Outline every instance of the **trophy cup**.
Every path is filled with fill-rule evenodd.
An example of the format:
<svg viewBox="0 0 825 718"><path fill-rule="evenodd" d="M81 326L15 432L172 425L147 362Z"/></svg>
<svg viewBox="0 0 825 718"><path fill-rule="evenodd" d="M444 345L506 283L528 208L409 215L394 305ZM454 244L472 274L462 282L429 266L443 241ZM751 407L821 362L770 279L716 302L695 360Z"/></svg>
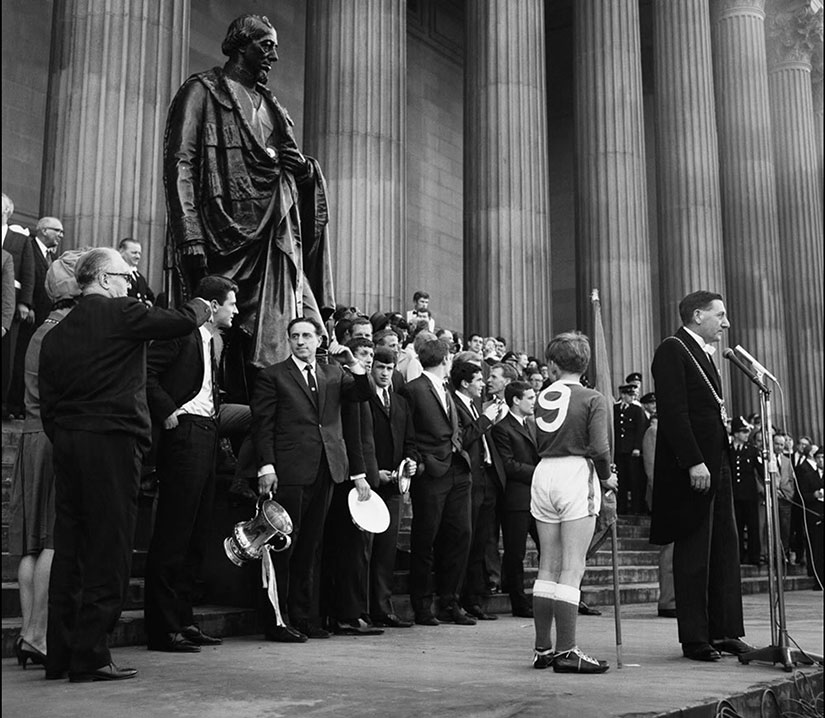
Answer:
<svg viewBox="0 0 825 718"><path fill-rule="evenodd" d="M256 505L256 514L252 519L236 524L231 535L224 540L224 547L227 557L238 566L249 560L261 559L264 548L274 536L278 537L281 545L272 545L271 549L277 552L286 550L291 544L292 521L286 510L271 498L264 500L264 496L260 496Z"/></svg>

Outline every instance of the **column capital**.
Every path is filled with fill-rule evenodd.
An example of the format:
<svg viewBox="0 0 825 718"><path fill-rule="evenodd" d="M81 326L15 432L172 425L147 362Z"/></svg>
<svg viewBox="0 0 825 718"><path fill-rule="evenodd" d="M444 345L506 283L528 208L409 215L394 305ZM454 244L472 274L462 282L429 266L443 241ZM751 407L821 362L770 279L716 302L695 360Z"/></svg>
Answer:
<svg viewBox="0 0 825 718"><path fill-rule="evenodd" d="M736 16L747 15L752 15L760 19L764 19L765 0L712 0L711 5L712 20L715 22Z"/></svg>
<svg viewBox="0 0 825 718"><path fill-rule="evenodd" d="M801 65L811 69L812 55L817 44L821 47L823 35L823 12L822 8L815 11L808 5L794 7L784 2L772 2L766 21L767 50L769 66L772 71L791 65Z"/></svg>

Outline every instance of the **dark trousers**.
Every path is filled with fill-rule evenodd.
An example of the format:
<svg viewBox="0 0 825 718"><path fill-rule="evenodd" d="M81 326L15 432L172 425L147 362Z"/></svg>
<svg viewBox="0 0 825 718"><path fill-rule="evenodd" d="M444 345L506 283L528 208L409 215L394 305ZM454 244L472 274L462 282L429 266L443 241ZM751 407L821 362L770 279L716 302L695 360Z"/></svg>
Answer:
<svg viewBox="0 0 825 718"><path fill-rule="evenodd" d="M629 453L617 453L615 458L619 488L617 499L617 512L623 515L628 513L638 515L644 513L645 505L644 501L646 486L640 457L634 457Z"/></svg>
<svg viewBox="0 0 825 718"><path fill-rule="evenodd" d="M352 520L348 504L348 497L354 486L350 480L334 486L325 525L321 567L321 614L342 621L352 621L368 613L368 596L369 564L374 534L359 529Z"/></svg>
<svg viewBox="0 0 825 718"><path fill-rule="evenodd" d="M759 513L759 501L734 500L734 509L738 536L740 559L747 558L746 563L755 565L759 564L761 553L761 543Z"/></svg>
<svg viewBox="0 0 825 718"><path fill-rule="evenodd" d="M706 514L691 534L674 542L673 569L679 639L681 643L703 643L714 639L739 637L744 635L738 543L733 507L730 469L725 458L715 495Z"/></svg>
<svg viewBox="0 0 825 718"><path fill-rule="evenodd" d="M790 551L791 519L792 506L791 502L779 497L778 501L779 533L784 557L788 560Z"/></svg>
<svg viewBox="0 0 825 718"><path fill-rule="evenodd" d="M821 585L823 581L823 518L821 514L819 515L806 514L807 532L806 543L809 539L810 543L807 554L807 572L808 576L816 577L817 582Z"/></svg>
<svg viewBox="0 0 825 718"><path fill-rule="evenodd" d="M375 618L394 613L391 598L393 590L393 581L400 521L401 496L398 492L396 484L390 484L378 489L377 492L386 503L390 516L390 525L385 532L373 536L372 554L369 568L370 580L370 615Z"/></svg>
<svg viewBox="0 0 825 718"><path fill-rule="evenodd" d="M526 597L524 586L524 560L526 552L526 541L529 534L538 548L539 542L536 523L529 510L517 511L504 510L503 514L502 531L504 551L502 563L502 591L509 593L512 611L521 611L531 607L531 600Z"/></svg>
<svg viewBox="0 0 825 718"><path fill-rule="evenodd" d="M211 522L215 487L215 463L217 440L217 422L211 418L182 415L175 429L163 431L158 455L159 484L155 524L147 558L145 590L145 630L149 643L162 641L167 634L180 632L182 628L193 624L192 596L195 580L203 561L206 540Z"/></svg>
<svg viewBox="0 0 825 718"><path fill-rule="evenodd" d="M9 330L0 343L2 350L2 362L0 362L0 371L2 374L2 384L0 388L2 391L2 402L4 405L8 404L10 387L15 358L18 336L21 324L16 317L16 308L15 310L15 318L12 322Z"/></svg>
<svg viewBox="0 0 825 718"><path fill-rule="evenodd" d="M457 602L467 562L471 537L470 496L471 482L469 473L461 459L454 455L452 465L444 475L436 478L425 472L413 479L410 490L413 510L410 541L410 595L412 607L416 613L426 613L432 609L432 589L429 578L434 568L435 575L435 590L441 602L445 604Z"/></svg>
<svg viewBox="0 0 825 718"><path fill-rule="evenodd" d="M48 647L48 670L55 673L91 671L107 665L111 660L106 638L120 618L130 574L137 509L141 456L137 437L123 433L104 434L82 431L68 431L57 426L54 437L55 493L55 552L50 577L47 639Z"/></svg>
<svg viewBox="0 0 825 718"><path fill-rule="evenodd" d="M275 494L275 499L288 513L293 523L292 544L287 550L271 553L276 576L280 610L285 623L298 625L309 623L320 625L320 584L321 552L325 522L330 502L333 485L327 462L324 456L314 482L306 485L279 486ZM266 588L259 591L259 614L265 635L271 633L276 627L275 613L267 595Z"/></svg>
<svg viewBox="0 0 825 718"><path fill-rule="evenodd" d="M467 607L475 605L482 606L489 594L488 576L485 566L486 553L490 538L496 528L496 514L499 492L494 471L491 467L484 467L478 479L473 480L471 488L471 541L462 593L462 604Z"/></svg>
<svg viewBox="0 0 825 718"><path fill-rule="evenodd" d="M13 361L6 402L8 408L19 412L24 410L24 391L25 357L29 343L38 327L42 324L46 317L37 317L37 325L33 322L17 322L19 329L13 356Z"/></svg>

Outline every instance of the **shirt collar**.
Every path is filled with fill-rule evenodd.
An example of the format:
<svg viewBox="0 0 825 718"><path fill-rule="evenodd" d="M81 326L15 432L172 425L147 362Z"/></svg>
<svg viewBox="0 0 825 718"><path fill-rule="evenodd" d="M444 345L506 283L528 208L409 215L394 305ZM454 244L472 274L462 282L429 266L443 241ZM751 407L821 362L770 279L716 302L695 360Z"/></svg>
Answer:
<svg viewBox="0 0 825 718"><path fill-rule="evenodd" d="M45 246L45 244L41 241L39 237L34 237L35 240L39 248L41 253L44 257L48 257L49 248Z"/></svg>
<svg viewBox="0 0 825 718"><path fill-rule="evenodd" d="M301 373L305 372L307 366L309 366L312 372L315 373L315 365L304 361L297 357L294 354L290 356Z"/></svg>
<svg viewBox="0 0 825 718"><path fill-rule="evenodd" d="M457 391L453 394L458 398L459 398L468 409L470 409L472 404L472 399L461 392Z"/></svg>
<svg viewBox="0 0 825 718"><path fill-rule="evenodd" d="M435 386L437 390L444 390L444 379L440 378L426 369L424 369L422 373L423 376L427 377L430 382Z"/></svg>
<svg viewBox="0 0 825 718"><path fill-rule="evenodd" d="M701 349L707 354L711 356L716 353L716 348L710 344L706 343L704 339L696 333L688 328L689 327L683 326L684 330L693 338Z"/></svg>

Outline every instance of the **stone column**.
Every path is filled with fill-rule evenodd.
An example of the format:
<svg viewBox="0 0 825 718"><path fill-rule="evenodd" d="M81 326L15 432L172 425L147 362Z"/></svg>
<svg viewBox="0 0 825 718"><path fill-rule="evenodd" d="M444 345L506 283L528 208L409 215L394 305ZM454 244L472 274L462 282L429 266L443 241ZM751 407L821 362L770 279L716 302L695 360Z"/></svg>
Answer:
<svg viewBox="0 0 825 718"><path fill-rule="evenodd" d="M823 276L822 198L817 163L817 155L811 87L811 56L816 36L822 39L822 8L815 14L807 6L788 13L782 10L782 3L775 3L767 21L770 105L772 112L781 253L781 276L785 310L789 372L791 425L796 432L819 437L823 435L822 401L825 390L823 383Z"/></svg>
<svg viewBox="0 0 825 718"><path fill-rule="evenodd" d="M547 133L544 0L471 0L466 3L464 178L464 313L466 329L504 335L514 348L541 355L551 333Z"/></svg>
<svg viewBox="0 0 825 718"><path fill-rule="evenodd" d="M825 132L825 114L823 110L823 41L821 36L815 44L812 59L811 83L812 95L814 129L817 151L817 160L818 176L820 184L820 197L825 190L825 160L823 154L823 144Z"/></svg>
<svg viewBox="0 0 825 718"><path fill-rule="evenodd" d="M701 289L725 293L719 166L711 53L710 23L707 0L654 0L655 96L656 120L659 263L661 282L660 326L666 334L679 324L678 303L688 293Z"/></svg>
<svg viewBox="0 0 825 718"><path fill-rule="evenodd" d="M574 54L575 92L577 231L580 250L578 295L580 307L590 307L586 300L592 287L600 290L606 338L615 386L631 370L647 374L653 352L653 317L645 161L638 0L575 0L574 7L575 50Z"/></svg>
<svg viewBox="0 0 825 718"><path fill-rule="evenodd" d="M396 309L402 306L402 272L405 253L405 209L406 5L395 0L309 0L307 10L304 143L306 152L319 160L329 188L330 231L337 300L368 312Z"/></svg>
<svg viewBox="0 0 825 718"><path fill-rule="evenodd" d="M51 64L41 213L59 216L66 228L66 246L115 246L122 237L131 236L143 241L142 269L156 291L161 288L163 251L165 240L165 204L162 173L162 150L167 108L187 72L190 0L137 0L133 2L100 3L95 0L55 0Z"/></svg>
<svg viewBox="0 0 825 718"><path fill-rule="evenodd" d="M712 36L721 179L725 263L727 284L726 304L732 326L728 336L731 345L740 344L779 377L788 377L783 307L780 276L780 256L774 158L772 146L764 33L764 0L712 0ZM732 371L731 413L745 414L759 408L757 391L740 372Z"/></svg>

